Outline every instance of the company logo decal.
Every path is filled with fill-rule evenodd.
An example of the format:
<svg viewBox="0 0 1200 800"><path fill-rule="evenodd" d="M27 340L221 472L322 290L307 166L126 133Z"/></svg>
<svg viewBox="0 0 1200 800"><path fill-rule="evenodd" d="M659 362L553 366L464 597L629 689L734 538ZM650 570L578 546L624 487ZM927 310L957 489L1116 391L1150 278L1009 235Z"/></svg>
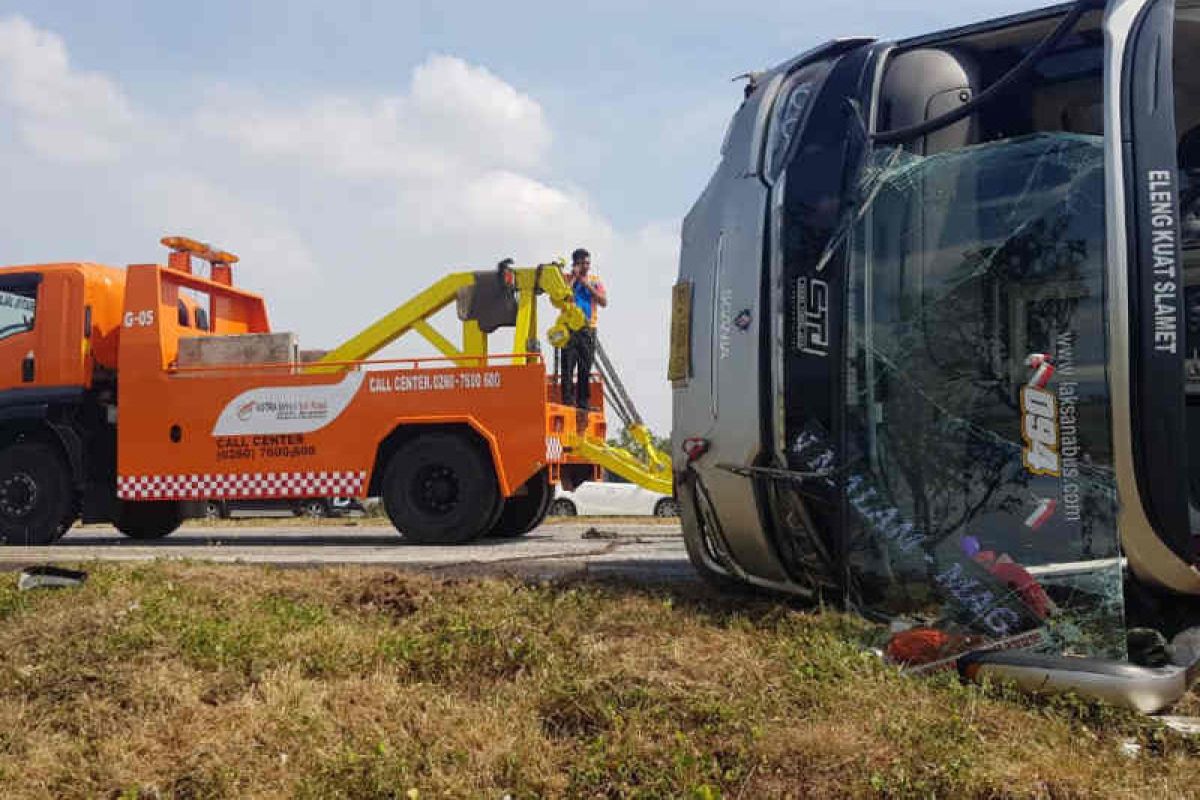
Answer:
<svg viewBox="0 0 1200 800"><path fill-rule="evenodd" d="M720 359L724 360L730 357L732 353L731 336L733 324L733 294L731 289L725 289L720 292L718 310L718 340Z"/></svg>
<svg viewBox="0 0 1200 800"><path fill-rule="evenodd" d="M219 416L212 432L214 436L261 434L309 433L321 429L336 419L344 412L363 383L364 373L357 371L347 374L340 383L326 385L261 387L243 392L228 403Z"/></svg>
<svg viewBox="0 0 1200 800"><path fill-rule="evenodd" d="M795 348L802 353L822 357L827 356L830 342L829 313L829 302L830 292L828 284L822 279L801 277L797 279L795 293L796 335Z"/></svg>

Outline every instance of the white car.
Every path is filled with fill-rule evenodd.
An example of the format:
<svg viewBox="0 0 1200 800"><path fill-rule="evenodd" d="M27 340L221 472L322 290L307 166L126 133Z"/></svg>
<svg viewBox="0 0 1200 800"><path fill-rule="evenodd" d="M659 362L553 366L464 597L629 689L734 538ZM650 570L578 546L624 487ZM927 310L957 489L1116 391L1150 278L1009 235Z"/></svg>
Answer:
<svg viewBox="0 0 1200 800"><path fill-rule="evenodd" d="M550 512L551 516L631 516L652 515L658 517L674 517L679 515L678 504L672 496L652 492L631 483L617 482L600 482L588 481L571 493L558 487Z"/></svg>

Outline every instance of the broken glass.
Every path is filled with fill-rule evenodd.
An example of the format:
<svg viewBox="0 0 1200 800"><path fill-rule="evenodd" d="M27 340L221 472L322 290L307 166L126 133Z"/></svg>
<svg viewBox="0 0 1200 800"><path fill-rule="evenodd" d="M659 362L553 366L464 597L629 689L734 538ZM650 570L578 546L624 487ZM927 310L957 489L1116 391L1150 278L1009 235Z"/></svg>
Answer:
<svg viewBox="0 0 1200 800"><path fill-rule="evenodd" d="M1103 139L1055 132L988 143L923 157L895 148L872 153L857 198L830 248L849 248L847 401L838 475L847 501L846 555L849 597L860 609L916 626L893 641L898 659L929 662L982 646L1028 646L1069 654L1123 658L1125 641L1106 363Z"/></svg>

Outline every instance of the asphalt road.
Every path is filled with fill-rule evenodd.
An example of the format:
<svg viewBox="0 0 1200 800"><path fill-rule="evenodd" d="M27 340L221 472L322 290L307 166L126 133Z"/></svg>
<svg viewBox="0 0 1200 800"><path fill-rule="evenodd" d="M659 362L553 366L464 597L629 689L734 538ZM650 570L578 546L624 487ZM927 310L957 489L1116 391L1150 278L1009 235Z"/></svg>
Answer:
<svg viewBox="0 0 1200 800"><path fill-rule="evenodd" d="M305 527L270 523L252 527L186 526L164 539L149 543L132 540L109 528L77 528L51 547L0 547L0 569L13 569L34 564L179 559L215 562L305 566L348 564L388 566L444 574L514 574L551 577L575 574L624 577L658 581L694 580L677 525L594 520L580 523L553 523L514 540L486 539L463 546L422 546L405 544L391 528L341 525L333 522Z"/></svg>

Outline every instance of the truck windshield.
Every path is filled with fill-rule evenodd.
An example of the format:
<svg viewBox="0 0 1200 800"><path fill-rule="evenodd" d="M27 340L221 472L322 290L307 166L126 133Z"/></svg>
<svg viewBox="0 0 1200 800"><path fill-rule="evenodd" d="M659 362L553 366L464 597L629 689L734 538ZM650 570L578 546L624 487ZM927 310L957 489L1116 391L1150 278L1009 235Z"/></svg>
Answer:
<svg viewBox="0 0 1200 800"><path fill-rule="evenodd" d="M1125 646L1106 362L1104 148L1102 136L1049 131L922 156L899 149L879 149L870 156L849 236L845 487L849 516L846 534L852 597L865 608L925 622L966 647L986 642L1042 643L1064 653L1122 657Z"/></svg>

